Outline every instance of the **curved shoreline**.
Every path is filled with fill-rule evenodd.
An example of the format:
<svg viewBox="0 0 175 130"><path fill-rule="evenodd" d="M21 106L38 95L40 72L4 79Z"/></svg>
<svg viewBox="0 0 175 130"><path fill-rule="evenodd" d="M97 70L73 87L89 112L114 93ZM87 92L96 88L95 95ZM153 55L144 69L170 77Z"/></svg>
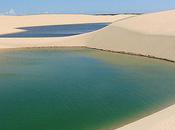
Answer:
<svg viewBox="0 0 175 130"><path fill-rule="evenodd" d="M5 50L9 50L14 49L12 50L16 49L14 50L19 49L43 49L47 48L45 49L49 48L47 49L52 48L76 48L74 47L78 48L82 48L93 49L95 50L108 52L121 54L133 56L137 56L142 57L149 58L157 60L166 61L166 62L175 63L175 62L174 60L170 60L165 58L161 58L149 55L138 54L127 52L119 51L115 51L102 49L94 48L83 46L48 46L44 47L40 46L42 47L27 47L13 48L5 48ZM4 50L4 48L2 49L0 49L0 51Z"/></svg>
<svg viewBox="0 0 175 130"><path fill-rule="evenodd" d="M170 60L165 58L161 58L149 55L146 55L133 53L121 51L116 51L101 49L96 48L84 47L87 48L93 49L97 50L109 52L123 54L133 56L138 56L148 58L160 60L169 62L174 63L175 63L175 61L174 60Z"/></svg>

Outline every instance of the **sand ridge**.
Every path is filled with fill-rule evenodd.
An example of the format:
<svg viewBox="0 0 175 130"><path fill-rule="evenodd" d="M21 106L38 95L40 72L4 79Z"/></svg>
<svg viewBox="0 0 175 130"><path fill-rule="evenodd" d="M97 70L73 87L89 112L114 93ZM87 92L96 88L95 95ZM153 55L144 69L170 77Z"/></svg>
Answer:
<svg viewBox="0 0 175 130"><path fill-rule="evenodd" d="M154 13L140 15L134 18L123 21L118 22L113 24L113 26L121 27L126 29L141 33L152 35L175 36L175 16L175 10L168 10L170 11L165 11Z"/></svg>

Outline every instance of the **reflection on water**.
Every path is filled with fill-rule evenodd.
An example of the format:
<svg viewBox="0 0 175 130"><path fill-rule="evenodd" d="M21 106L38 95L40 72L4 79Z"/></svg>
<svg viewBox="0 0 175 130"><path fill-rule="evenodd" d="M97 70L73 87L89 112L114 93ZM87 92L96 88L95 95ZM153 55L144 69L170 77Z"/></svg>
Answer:
<svg viewBox="0 0 175 130"><path fill-rule="evenodd" d="M5 130L88 130L109 130L120 126L134 120L142 117L153 112L153 110L158 110L175 102L175 65L167 62L146 58L112 53L80 48L67 49L38 49L18 50L0 51L0 66L0 129Z"/></svg>
<svg viewBox="0 0 175 130"><path fill-rule="evenodd" d="M79 24L61 25L43 26L29 27L17 28L19 29L26 30L23 32L15 33L0 35L0 37L6 38L15 37L47 37L61 37L77 35L94 31L98 30L102 28L103 28L109 24L110 23L90 23L88 24Z"/></svg>

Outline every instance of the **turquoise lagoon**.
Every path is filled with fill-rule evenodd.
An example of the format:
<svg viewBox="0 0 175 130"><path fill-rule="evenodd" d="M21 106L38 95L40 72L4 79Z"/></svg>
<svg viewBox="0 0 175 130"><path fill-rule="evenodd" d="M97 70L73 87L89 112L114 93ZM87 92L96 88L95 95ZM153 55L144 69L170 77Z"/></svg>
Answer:
<svg viewBox="0 0 175 130"><path fill-rule="evenodd" d="M175 64L163 61L141 57L133 56L82 48L67 48L46 49L26 49L6 50L0 51L0 130L111 130L141 118L147 115L151 114L168 106L175 102Z"/></svg>

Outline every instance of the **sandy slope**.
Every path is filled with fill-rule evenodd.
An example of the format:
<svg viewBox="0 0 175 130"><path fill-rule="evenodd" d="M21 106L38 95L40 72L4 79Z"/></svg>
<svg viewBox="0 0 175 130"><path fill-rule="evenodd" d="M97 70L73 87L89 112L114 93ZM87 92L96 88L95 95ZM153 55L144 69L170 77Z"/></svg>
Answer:
<svg viewBox="0 0 175 130"><path fill-rule="evenodd" d="M175 10L169 10L171 11L167 11L155 13L142 15L139 16L134 18L119 22L116 24L114 24L118 27L121 27L126 29L146 34L153 35L162 35L175 36Z"/></svg>
<svg viewBox="0 0 175 130"><path fill-rule="evenodd" d="M98 48L108 50L123 52L127 52L136 54L140 54L150 56L162 58L171 60L175 61L175 23L175 12L174 10L172 11L162 12L158 13L148 14L142 15L124 20L116 22L112 24L108 27L93 34L87 44L87 46L95 48Z"/></svg>
<svg viewBox="0 0 175 130"><path fill-rule="evenodd" d="M152 115L144 118L135 122L118 129L115 130L175 130L175 105L173 106L172 106L166 109Z"/></svg>

